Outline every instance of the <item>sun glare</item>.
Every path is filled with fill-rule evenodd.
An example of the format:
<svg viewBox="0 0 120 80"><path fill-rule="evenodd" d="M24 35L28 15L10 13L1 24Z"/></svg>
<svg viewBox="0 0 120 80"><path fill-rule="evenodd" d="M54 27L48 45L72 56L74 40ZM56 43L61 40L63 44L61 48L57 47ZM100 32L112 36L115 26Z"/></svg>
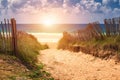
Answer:
<svg viewBox="0 0 120 80"><path fill-rule="evenodd" d="M57 18L54 16L49 15L44 17L43 16L42 24L46 26L44 27L52 27L54 23L55 25L57 21Z"/></svg>
<svg viewBox="0 0 120 80"><path fill-rule="evenodd" d="M54 24L54 20L50 19L45 19L43 23L45 26L49 27L53 25Z"/></svg>

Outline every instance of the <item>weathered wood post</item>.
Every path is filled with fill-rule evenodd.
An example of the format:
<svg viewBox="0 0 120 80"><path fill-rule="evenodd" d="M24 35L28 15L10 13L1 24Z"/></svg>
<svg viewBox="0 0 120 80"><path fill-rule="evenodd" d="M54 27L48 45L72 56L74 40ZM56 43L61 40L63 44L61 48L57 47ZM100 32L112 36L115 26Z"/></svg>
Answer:
<svg viewBox="0 0 120 80"><path fill-rule="evenodd" d="M116 34L119 35L119 18L116 18L116 32L117 30Z"/></svg>
<svg viewBox="0 0 120 80"><path fill-rule="evenodd" d="M113 26L113 32L115 36L116 31L115 20L116 19L112 18Z"/></svg>
<svg viewBox="0 0 120 80"><path fill-rule="evenodd" d="M4 19L4 24L6 35L6 42L8 39L8 31L6 21L6 19Z"/></svg>
<svg viewBox="0 0 120 80"><path fill-rule="evenodd" d="M14 53L13 54L17 56L17 32L16 25L16 21L13 17L11 20L12 30L12 38L13 50Z"/></svg>
<svg viewBox="0 0 120 80"><path fill-rule="evenodd" d="M8 40L9 46L9 51L12 51L12 42L11 38L12 40L11 35L11 29L9 21L9 19L7 19L8 31L8 38L9 42Z"/></svg>
<svg viewBox="0 0 120 80"><path fill-rule="evenodd" d="M2 36L1 32L2 34L1 25L0 27L0 39L1 43L0 44L0 49L2 52Z"/></svg>
<svg viewBox="0 0 120 80"><path fill-rule="evenodd" d="M5 47L6 49L5 40L5 36L4 27L2 21L1 21L2 33L2 42L3 48L3 52L6 52Z"/></svg>
<svg viewBox="0 0 120 80"><path fill-rule="evenodd" d="M114 27L113 26L112 19L109 19L109 22L110 26L109 24L110 28L110 34L112 37L114 30L113 32Z"/></svg>
<svg viewBox="0 0 120 80"><path fill-rule="evenodd" d="M9 43L8 38L8 31L7 26L6 19L4 19L4 29L6 34L5 35L5 41L6 45L5 43L6 47L6 53L8 50L8 41Z"/></svg>
<svg viewBox="0 0 120 80"><path fill-rule="evenodd" d="M9 19L7 19L8 27L8 35L10 39L10 34L11 30L10 32L10 26Z"/></svg>
<svg viewBox="0 0 120 80"><path fill-rule="evenodd" d="M109 24L107 19L104 19L104 21L106 32L106 36L110 36L109 28Z"/></svg>
<svg viewBox="0 0 120 80"><path fill-rule="evenodd" d="M120 16L119 18L119 36L120 34Z"/></svg>

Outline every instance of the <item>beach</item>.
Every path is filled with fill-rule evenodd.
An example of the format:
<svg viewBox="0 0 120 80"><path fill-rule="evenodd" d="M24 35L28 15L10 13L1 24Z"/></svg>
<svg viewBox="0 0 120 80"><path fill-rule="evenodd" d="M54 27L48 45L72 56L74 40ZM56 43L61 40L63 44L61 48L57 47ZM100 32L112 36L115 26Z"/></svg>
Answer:
<svg viewBox="0 0 120 80"><path fill-rule="evenodd" d="M33 32L29 33L28 31L28 34L32 34L33 36L37 38L37 40L41 43L45 43L49 42L53 43L57 43L62 37L63 36L62 33L31 33Z"/></svg>
<svg viewBox="0 0 120 80"><path fill-rule="evenodd" d="M37 39L43 44L48 44L49 48L49 49L44 50L40 51L40 55L38 57L38 63L41 62L45 65L44 69L49 72L51 73L52 77L56 78L54 79L57 80L120 80L120 66L119 64L115 64L115 61L111 59L110 60L106 60L94 57L94 56L80 52L76 53L77 52L73 52L66 50L58 50L57 48L56 50L59 39L63 36L52 34L54 35L48 34L42 34L36 35L34 34ZM40 35L42 35L44 39L41 39ZM54 36L58 36L56 38L56 40ZM54 40L54 41L51 40L55 39Z"/></svg>
<svg viewBox="0 0 120 80"><path fill-rule="evenodd" d="M62 33L28 33L30 34L34 35L33 36L37 38L38 42L40 42L42 44L46 44L50 47L49 48L53 49L57 48L57 47L59 41L62 37L63 36Z"/></svg>
<svg viewBox="0 0 120 80"><path fill-rule="evenodd" d="M120 66L119 64L115 64L114 60L103 60L99 58L97 58L91 55L85 54L81 52L78 53L72 52L65 50L49 49L41 51L39 56L38 57L39 62L43 62L41 63L45 64L45 68L44 69L49 72L51 73L51 74L55 79L56 80L120 80Z"/></svg>
<svg viewBox="0 0 120 80"><path fill-rule="evenodd" d="M110 59L107 60L101 59L91 55L83 53L84 52L78 52L78 53L60 49L59 51L57 48L58 42L62 37L62 33L29 33L33 35L34 35L41 44L47 44L49 47L49 49L43 50L41 50L39 55L38 56L38 63L41 62L45 65L44 69L50 73L51 73L51 76L54 77L55 80L120 80L120 67L119 62L117 65L114 60Z"/></svg>

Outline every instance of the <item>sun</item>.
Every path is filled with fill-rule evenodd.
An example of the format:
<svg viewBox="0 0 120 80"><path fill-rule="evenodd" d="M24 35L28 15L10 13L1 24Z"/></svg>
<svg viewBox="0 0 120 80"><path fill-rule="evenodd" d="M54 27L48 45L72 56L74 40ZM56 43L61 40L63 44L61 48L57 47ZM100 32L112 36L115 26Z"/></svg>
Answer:
<svg viewBox="0 0 120 80"><path fill-rule="evenodd" d="M54 23L55 25L57 22L57 18L55 16L51 15L46 15L48 16L44 16L42 20L42 24L46 27L52 27Z"/></svg>
<svg viewBox="0 0 120 80"><path fill-rule="evenodd" d="M48 19L50 18L46 19L43 21L43 24L48 27L53 26L51 25L55 24L55 21L52 19Z"/></svg>

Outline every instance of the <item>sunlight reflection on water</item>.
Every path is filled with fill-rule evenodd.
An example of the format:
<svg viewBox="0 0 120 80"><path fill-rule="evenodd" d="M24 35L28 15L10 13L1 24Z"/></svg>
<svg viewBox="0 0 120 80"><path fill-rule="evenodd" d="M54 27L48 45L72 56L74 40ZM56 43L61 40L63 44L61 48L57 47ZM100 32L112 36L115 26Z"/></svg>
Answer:
<svg viewBox="0 0 120 80"><path fill-rule="evenodd" d="M62 37L63 36L62 33L28 33L31 34L37 38L39 42L58 42Z"/></svg>

